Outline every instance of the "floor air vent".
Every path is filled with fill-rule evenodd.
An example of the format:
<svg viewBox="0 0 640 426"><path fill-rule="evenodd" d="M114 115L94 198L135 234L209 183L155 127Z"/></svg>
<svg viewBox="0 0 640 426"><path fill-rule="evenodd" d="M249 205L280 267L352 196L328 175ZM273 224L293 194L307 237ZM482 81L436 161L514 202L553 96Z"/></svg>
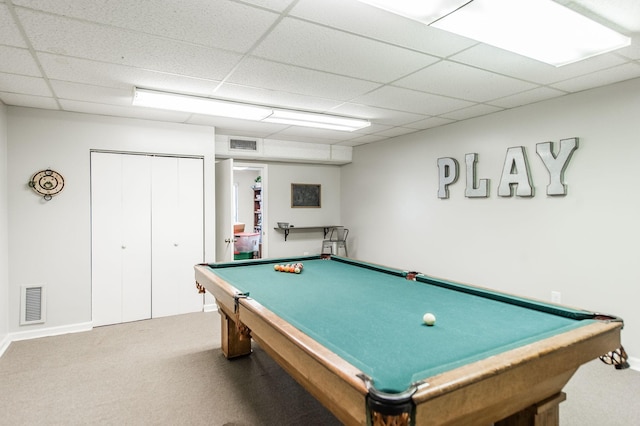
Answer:
<svg viewBox="0 0 640 426"><path fill-rule="evenodd" d="M36 324L45 322L45 306L44 302L45 290L44 286L40 285L34 286L22 286L20 318L20 325Z"/></svg>

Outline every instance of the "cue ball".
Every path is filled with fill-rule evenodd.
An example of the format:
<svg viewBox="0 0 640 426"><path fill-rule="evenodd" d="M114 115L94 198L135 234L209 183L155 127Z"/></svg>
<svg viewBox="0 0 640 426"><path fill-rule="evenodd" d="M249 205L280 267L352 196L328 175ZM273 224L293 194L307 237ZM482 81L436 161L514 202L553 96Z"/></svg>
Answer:
<svg viewBox="0 0 640 426"><path fill-rule="evenodd" d="M425 313L423 317L423 321L426 325L431 326L432 326L435 324L436 320L436 318L434 314L430 313Z"/></svg>

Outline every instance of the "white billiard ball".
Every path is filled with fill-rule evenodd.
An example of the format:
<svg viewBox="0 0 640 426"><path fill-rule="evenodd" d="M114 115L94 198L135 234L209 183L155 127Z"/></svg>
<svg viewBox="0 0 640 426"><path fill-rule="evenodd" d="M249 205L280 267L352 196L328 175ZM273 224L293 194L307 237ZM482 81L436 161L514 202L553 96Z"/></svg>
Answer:
<svg viewBox="0 0 640 426"><path fill-rule="evenodd" d="M423 321L426 325L431 326L432 326L435 324L436 320L436 318L434 314L430 313L425 313L423 317Z"/></svg>

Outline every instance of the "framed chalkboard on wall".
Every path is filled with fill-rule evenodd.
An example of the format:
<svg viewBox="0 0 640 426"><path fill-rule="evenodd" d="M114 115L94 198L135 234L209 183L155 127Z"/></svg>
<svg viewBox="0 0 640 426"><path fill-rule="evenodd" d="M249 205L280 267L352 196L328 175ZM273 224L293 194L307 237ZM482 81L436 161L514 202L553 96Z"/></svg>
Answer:
<svg viewBox="0 0 640 426"><path fill-rule="evenodd" d="M321 208L321 184L307 184L291 183L291 208Z"/></svg>

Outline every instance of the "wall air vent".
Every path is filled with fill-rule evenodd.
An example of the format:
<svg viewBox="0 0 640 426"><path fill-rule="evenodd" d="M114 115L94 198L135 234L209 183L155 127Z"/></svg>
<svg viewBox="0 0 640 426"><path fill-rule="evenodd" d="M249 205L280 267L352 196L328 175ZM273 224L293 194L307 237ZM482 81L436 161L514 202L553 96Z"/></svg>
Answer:
<svg viewBox="0 0 640 426"><path fill-rule="evenodd" d="M229 141L229 149L234 150L257 151L257 140L246 139L242 139L230 138Z"/></svg>
<svg viewBox="0 0 640 426"><path fill-rule="evenodd" d="M41 285L35 285L33 286L23 286L21 294L20 325L25 325L43 323L45 322L45 288Z"/></svg>

